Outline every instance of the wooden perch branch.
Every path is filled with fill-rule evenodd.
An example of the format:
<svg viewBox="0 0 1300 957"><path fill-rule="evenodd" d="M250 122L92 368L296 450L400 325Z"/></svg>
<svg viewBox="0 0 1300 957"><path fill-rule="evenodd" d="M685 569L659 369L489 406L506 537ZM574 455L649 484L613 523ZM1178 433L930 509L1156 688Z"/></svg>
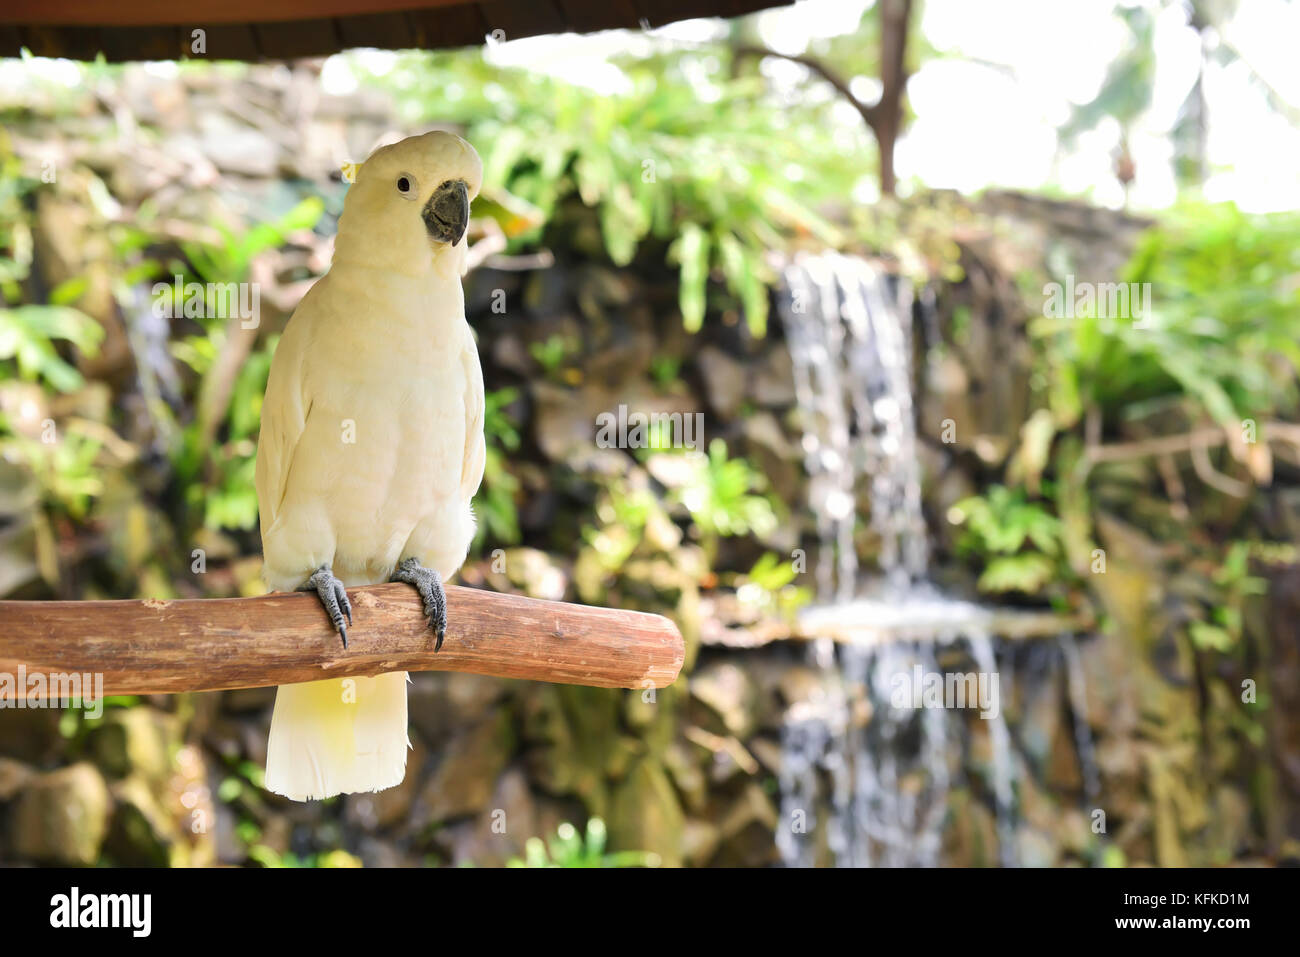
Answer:
<svg viewBox="0 0 1300 957"><path fill-rule="evenodd" d="M613 688L663 687L674 682L684 662L684 642L675 624L660 615L547 601L447 585L448 623L445 644L438 654L416 591L401 583L349 588L354 618L346 651L315 596L297 593L238 599L48 602L0 601L0 674L102 674L105 695L164 693L256 687L400 671L438 670ZM19 688L18 696L40 697L41 691Z"/></svg>

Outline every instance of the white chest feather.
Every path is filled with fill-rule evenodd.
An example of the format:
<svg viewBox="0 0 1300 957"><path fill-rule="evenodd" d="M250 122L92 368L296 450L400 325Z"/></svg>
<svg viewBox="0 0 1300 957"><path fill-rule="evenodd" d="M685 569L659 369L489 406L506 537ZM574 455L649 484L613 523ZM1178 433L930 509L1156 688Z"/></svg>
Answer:
<svg viewBox="0 0 1300 957"><path fill-rule="evenodd" d="M401 281L384 284L382 294L376 292L370 275L331 276L332 316L318 331L304 364L304 387L310 401L301 442L295 452L290 481L296 497L325 503L324 517L331 523L338 565L388 564L421 523L448 521L465 506L459 492L466 439L466 371L461 357L465 331L459 283Z"/></svg>

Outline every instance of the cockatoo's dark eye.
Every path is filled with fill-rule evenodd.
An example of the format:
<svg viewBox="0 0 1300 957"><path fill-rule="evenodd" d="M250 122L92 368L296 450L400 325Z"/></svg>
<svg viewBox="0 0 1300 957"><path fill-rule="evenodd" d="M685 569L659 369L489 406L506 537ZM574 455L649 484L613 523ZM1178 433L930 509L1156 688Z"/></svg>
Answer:
<svg viewBox="0 0 1300 957"><path fill-rule="evenodd" d="M417 198L418 194L418 185L416 180L411 174L403 173L397 177L396 184L397 190L401 196L407 199L413 200Z"/></svg>

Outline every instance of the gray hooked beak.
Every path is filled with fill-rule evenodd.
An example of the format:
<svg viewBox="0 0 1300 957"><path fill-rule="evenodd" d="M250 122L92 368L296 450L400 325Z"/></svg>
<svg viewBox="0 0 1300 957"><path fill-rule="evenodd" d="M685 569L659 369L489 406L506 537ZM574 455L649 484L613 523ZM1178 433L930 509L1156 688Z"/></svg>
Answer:
<svg viewBox="0 0 1300 957"><path fill-rule="evenodd" d="M446 181L435 190L423 208L422 217L430 237L436 241L455 245L463 236L468 225L470 204L467 184L460 180Z"/></svg>

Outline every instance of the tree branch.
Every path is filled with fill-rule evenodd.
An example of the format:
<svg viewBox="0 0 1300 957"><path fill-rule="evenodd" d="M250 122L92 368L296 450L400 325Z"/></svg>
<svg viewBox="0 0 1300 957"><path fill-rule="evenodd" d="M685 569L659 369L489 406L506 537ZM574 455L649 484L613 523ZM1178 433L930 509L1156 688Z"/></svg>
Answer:
<svg viewBox="0 0 1300 957"><path fill-rule="evenodd" d="M880 39L881 96L877 104L866 104L853 94L847 82L837 73L818 60L807 56L785 54L757 45L738 45L733 48L733 57L776 57L802 65L826 81L854 107L870 129L876 141L880 165L880 187L882 195L893 196L896 191L896 175L894 165L894 150L902 125L902 101L908 78L906 63L906 48L912 13L912 0L883 0L879 3Z"/></svg>
<svg viewBox="0 0 1300 957"><path fill-rule="evenodd" d="M416 591L402 584L349 588L355 621L345 651L314 595L296 593L237 599L50 602L0 601L0 696L11 695L4 678L20 674L103 674L103 694L150 694L255 687L409 670L459 671L500 677L617 688L665 687L676 679L684 660L684 643L675 623L660 615L547 601L447 585L448 625L444 649L434 654L432 637ZM57 690L19 687L18 698L57 696Z"/></svg>
<svg viewBox="0 0 1300 957"><path fill-rule="evenodd" d="M732 52L736 58L753 57L774 57L802 65L826 81L856 109L874 134L879 122L879 109L877 105L869 105L860 100L851 90L848 83L837 73L820 61L808 56L784 54L765 47L753 45L737 45Z"/></svg>
<svg viewBox="0 0 1300 957"><path fill-rule="evenodd" d="M1187 433L1154 437L1119 443L1088 445L1085 449L1085 461L1089 465L1189 452L1197 449L1229 443L1229 437L1223 428L1215 427L1206 427ZM1300 448L1300 425L1274 421L1267 421L1259 424L1259 441L1269 442L1278 441L1286 442Z"/></svg>

